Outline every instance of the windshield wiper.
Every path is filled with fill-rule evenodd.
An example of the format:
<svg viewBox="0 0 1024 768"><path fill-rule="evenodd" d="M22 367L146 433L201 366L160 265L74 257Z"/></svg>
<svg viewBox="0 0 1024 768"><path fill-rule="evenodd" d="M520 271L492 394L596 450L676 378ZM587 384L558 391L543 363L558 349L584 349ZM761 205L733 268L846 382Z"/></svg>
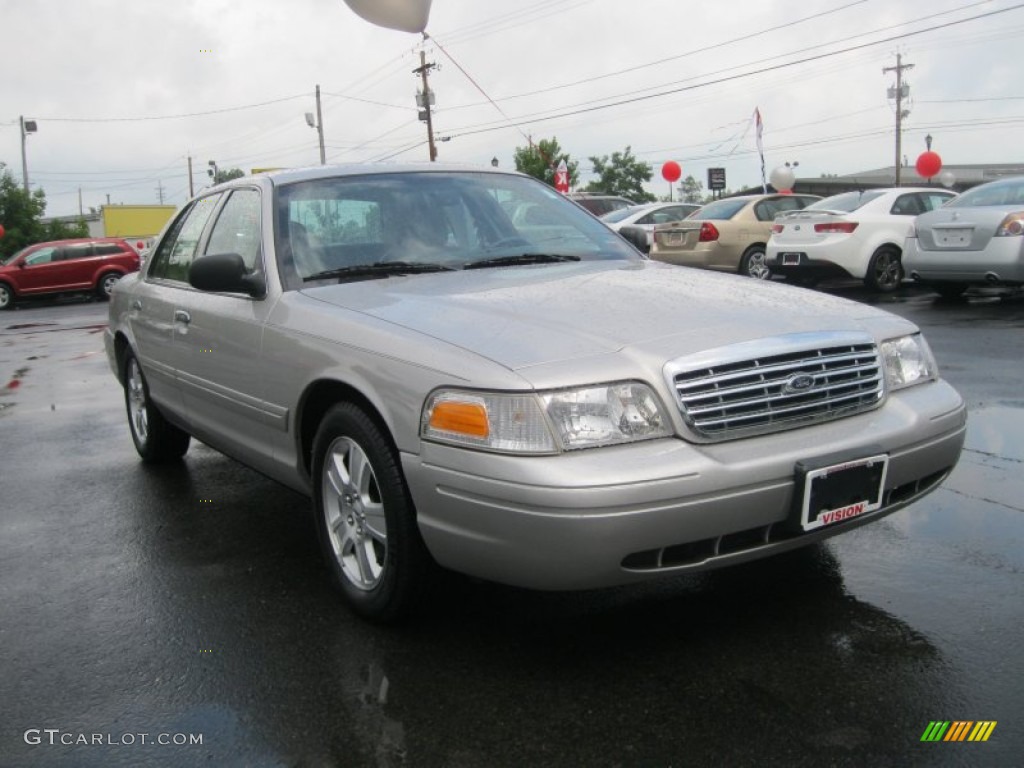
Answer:
<svg viewBox="0 0 1024 768"><path fill-rule="evenodd" d="M452 271L454 268L437 263L393 261L368 264L362 264L322 271L304 278L304 282L326 279L337 278L341 280L350 279L357 279L366 277L377 278L420 273L446 271Z"/></svg>
<svg viewBox="0 0 1024 768"><path fill-rule="evenodd" d="M570 261L580 261L580 256L576 255L566 254L525 253L521 254L479 260L467 263L463 268L470 269L500 266L507 266L550 263Z"/></svg>

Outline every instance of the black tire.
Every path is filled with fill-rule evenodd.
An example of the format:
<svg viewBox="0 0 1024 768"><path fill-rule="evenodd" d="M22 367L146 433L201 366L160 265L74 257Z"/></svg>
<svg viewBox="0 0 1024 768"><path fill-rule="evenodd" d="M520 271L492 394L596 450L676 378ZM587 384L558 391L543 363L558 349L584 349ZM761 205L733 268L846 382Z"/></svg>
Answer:
<svg viewBox="0 0 1024 768"><path fill-rule="evenodd" d="M101 275L98 280L95 289L95 294L98 299L105 301L109 300L112 292L113 288L122 276L119 272L108 272Z"/></svg>
<svg viewBox="0 0 1024 768"><path fill-rule="evenodd" d="M884 293L894 292L900 288L904 277L904 272L901 261L901 255L900 250L892 246L882 246L872 256L864 280L866 286L873 291Z"/></svg>
<svg viewBox="0 0 1024 768"><path fill-rule="evenodd" d="M0 282L0 311L13 309L15 301L14 298L14 292L6 283Z"/></svg>
<svg viewBox="0 0 1024 768"><path fill-rule="evenodd" d="M162 463L178 460L188 451L190 435L167 421L150 399L148 385L136 358L130 350L125 356L123 373L126 410L132 439L142 460L147 463Z"/></svg>
<svg viewBox="0 0 1024 768"><path fill-rule="evenodd" d="M771 273L766 263L766 246L758 244L749 247L743 254L740 262L739 271L741 275L763 280L770 279Z"/></svg>
<svg viewBox="0 0 1024 768"><path fill-rule="evenodd" d="M356 612L367 618L381 622L396 621L407 617L422 595L433 565L419 532L413 503L399 463L397 452L388 437L362 409L351 403L341 403L330 408L320 424L313 443L312 478L317 531L323 553L336 585Z"/></svg>
<svg viewBox="0 0 1024 768"><path fill-rule="evenodd" d="M955 300L961 298L968 287L967 283L952 282L932 284L928 287L938 293L941 298L947 300Z"/></svg>

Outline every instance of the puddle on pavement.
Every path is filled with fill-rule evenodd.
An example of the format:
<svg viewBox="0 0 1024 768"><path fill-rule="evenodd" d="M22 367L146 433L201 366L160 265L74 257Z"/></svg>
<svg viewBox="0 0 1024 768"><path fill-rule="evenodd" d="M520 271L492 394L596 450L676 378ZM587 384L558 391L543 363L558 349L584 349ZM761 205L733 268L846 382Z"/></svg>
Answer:
<svg viewBox="0 0 1024 768"><path fill-rule="evenodd" d="M5 330L19 330L32 328L56 326L58 323L46 322L37 322L33 323L25 323L10 325L5 328Z"/></svg>
<svg viewBox="0 0 1024 768"><path fill-rule="evenodd" d="M965 450L1012 461L1024 463L1024 402L1016 407L1004 404L985 406L969 411Z"/></svg>
<svg viewBox="0 0 1024 768"><path fill-rule="evenodd" d="M9 390L13 390L20 387L21 381L25 374L29 371L29 367L23 367L16 370L10 381L6 384L5 389Z"/></svg>
<svg viewBox="0 0 1024 768"><path fill-rule="evenodd" d="M1017 407L1006 404L997 404L970 410L968 417L968 429L964 450L957 466L938 491L910 507L906 512L890 518L891 523L910 538L937 541L957 552L957 559L991 572L1024 573L1024 403Z"/></svg>

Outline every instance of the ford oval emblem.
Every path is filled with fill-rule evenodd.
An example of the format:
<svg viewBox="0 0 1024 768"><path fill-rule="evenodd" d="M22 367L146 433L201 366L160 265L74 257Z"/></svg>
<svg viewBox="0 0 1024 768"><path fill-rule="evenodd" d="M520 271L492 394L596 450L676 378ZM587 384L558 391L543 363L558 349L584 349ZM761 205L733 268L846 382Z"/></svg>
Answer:
<svg viewBox="0 0 1024 768"><path fill-rule="evenodd" d="M814 385L815 380L812 375L804 373L798 373L789 377L783 385L783 392L787 394L800 393L808 390Z"/></svg>
<svg viewBox="0 0 1024 768"><path fill-rule="evenodd" d="M795 225L793 230L800 231L801 228L800 225Z"/></svg>

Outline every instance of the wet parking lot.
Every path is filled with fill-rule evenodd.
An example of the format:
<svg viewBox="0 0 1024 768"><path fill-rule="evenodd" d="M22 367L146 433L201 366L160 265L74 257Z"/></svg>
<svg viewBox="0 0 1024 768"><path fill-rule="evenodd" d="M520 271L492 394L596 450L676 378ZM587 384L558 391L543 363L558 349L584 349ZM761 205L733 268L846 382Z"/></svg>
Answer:
<svg viewBox="0 0 1024 768"><path fill-rule="evenodd" d="M908 509L818 546L740 567L626 588L584 593L535 593L452 576L442 577L416 621L399 628L380 628L354 617L333 593L319 556L309 504L305 499L196 443L180 465L153 469L138 462L125 422L122 396L101 349L106 305L68 300L35 304L0 314L0 701L3 713L1 765L496 766L1020 765L1024 747L1024 579L1024 297L984 295L947 303L912 287L880 300L859 288L832 284L827 291L880 305L922 326L946 376L969 401L969 432L961 462L944 487ZM996 722L985 742L922 742L933 721Z"/></svg>

